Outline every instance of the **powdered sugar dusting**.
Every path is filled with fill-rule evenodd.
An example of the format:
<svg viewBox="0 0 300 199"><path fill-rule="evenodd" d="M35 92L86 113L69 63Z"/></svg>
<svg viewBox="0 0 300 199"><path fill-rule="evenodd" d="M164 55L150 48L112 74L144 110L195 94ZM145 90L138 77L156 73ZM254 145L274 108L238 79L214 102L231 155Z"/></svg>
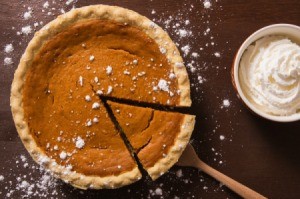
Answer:
<svg viewBox="0 0 300 199"><path fill-rule="evenodd" d="M203 4L204 6L204 8L209 9L207 8L211 8L212 5L210 1L209 0L205 0Z"/></svg>
<svg viewBox="0 0 300 199"><path fill-rule="evenodd" d="M25 20L27 20L31 18L32 18L32 10L27 10L29 11L25 12L23 16Z"/></svg>
<svg viewBox="0 0 300 199"><path fill-rule="evenodd" d="M67 153L64 151L62 151L59 155L60 159L65 160L67 157Z"/></svg>
<svg viewBox="0 0 300 199"><path fill-rule="evenodd" d="M158 195L162 195L162 193L163 193L161 188L156 188L155 190L155 194Z"/></svg>
<svg viewBox="0 0 300 199"><path fill-rule="evenodd" d="M223 107L227 107L226 108L230 106L230 101L228 99L224 99L223 102Z"/></svg>
<svg viewBox="0 0 300 199"><path fill-rule="evenodd" d="M43 4L43 8L47 8L45 9L49 8L49 2L47 1Z"/></svg>
<svg viewBox="0 0 300 199"><path fill-rule="evenodd" d="M77 148L81 149L85 146L85 142L79 135L76 139L76 143L75 144Z"/></svg>
<svg viewBox="0 0 300 199"><path fill-rule="evenodd" d="M7 56L4 60L4 65L9 65L13 64L12 58L8 57Z"/></svg>
<svg viewBox="0 0 300 199"><path fill-rule="evenodd" d="M111 74L113 69L112 68L111 66L107 66L106 70L106 74L109 75Z"/></svg>
<svg viewBox="0 0 300 199"><path fill-rule="evenodd" d="M7 44L4 49L5 53L9 53L13 52L14 48L12 44Z"/></svg>
<svg viewBox="0 0 300 199"><path fill-rule="evenodd" d="M158 83L158 88L163 91L169 92L169 87L167 81L163 79L160 79Z"/></svg>
<svg viewBox="0 0 300 199"><path fill-rule="evenodd" d="M4 198L57 198L59 195L62 199L66 197L65 193L63 193L61 189L62 183L55 178L50 172L46 170L42 167L35 164L31 165L25 156L23 155L17 157L12 160L11 164L15 164L19 169L15 169L14 172L10 172L0 175L0 182L1 186L5 187L5 192L0 193ZM23 172L26 171L26 173Z"/></svg>
<svg viewBox="0 0 300 199"><path fill-rule="evenodd" d="M32 33L32 29L30 25L28 25L23 27L22 27L21 31L23 34L28 35L31 33Z"/></svg>

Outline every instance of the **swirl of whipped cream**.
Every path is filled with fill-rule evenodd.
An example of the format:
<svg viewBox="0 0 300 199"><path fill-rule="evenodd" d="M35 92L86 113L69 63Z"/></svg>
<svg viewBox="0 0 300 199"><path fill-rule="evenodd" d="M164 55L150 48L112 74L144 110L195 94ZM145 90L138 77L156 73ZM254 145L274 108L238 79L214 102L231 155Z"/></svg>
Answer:
<svg viewBox="0 0 300 199"><path fill-rule="evenodd" d="M272 115L286 116L300 113L300 46L285 37L279 36L268 36L260 39L248 47L241 58L239 72L239 79L243 92L249 100L251 102L261 110Z"/></svg>

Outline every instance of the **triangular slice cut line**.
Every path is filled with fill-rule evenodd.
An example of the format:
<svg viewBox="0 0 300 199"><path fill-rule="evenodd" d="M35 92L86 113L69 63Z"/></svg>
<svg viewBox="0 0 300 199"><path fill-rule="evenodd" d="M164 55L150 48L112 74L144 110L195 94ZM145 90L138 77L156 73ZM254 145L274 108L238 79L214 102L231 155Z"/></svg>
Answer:
<svg viewBox="0 0 300 199"><path fill-rule="evenodd" d="M153 180L155 180L168 170L177 162L189 140L194 127L195 120L195 116L174 112L168 112L142 107L123 104L107 100L107 102L123 132L133 148L134 151L143 167L148 173Z"/></svg>

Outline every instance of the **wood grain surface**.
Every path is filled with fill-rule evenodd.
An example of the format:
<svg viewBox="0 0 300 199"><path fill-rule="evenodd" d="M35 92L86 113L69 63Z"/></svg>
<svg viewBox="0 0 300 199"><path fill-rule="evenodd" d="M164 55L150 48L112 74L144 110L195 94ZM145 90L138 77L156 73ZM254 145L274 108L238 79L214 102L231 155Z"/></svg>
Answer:
<svg viewBox="0 0 300 199"><path fill-rule="evenodd" d="M197 115L196 127L192 137L192 144L201 158L216 169L262 194L269 198L300 198L300 122L282 124L261 119L247 110L238 98L231 83L230 70L234 56L240 45L251 33L264 26L276 23L288 23L300 25L300 1L296 0L276 1L268 1L224 0L212 1L211 9L204 9L203 1L189 0L179 1L165 0L141 1L137 0L117 1L98 1L94 0L79 1L66 6L65 1L49 1L51 8L55 7L48 16L49 10L42 12L45 1L38 1L0 0L0 44L1 50L0 91L0 175L4 175L4 180L0 182L0 198L7 198L7 193L16 186L17 182L16 176L30 175L33 180L41 178L41 172L32 171L33 162L24 148L17 134L12 118L9 103L10 88L14 73L21 55L24 51L33 34L27 36L15 34L25 25L32 25L37 21L49 22L58 15L60 8L68 10L74 5L78 7L100 3L125 7L131 9L156 21L158 25L165 27L165 22L170 15L174 17L173 23L188 19L191 23L185 28L192 31L192 36L180 38L173 27L165 28L176 43L181 47L189 43L192 52L196 52L200 55L196 60L189 56L184 57L186 64L195 61L196 72L189 72L192 85L192 95L193 105L190 112ZM117 190L80 191L64 183L58 183L56 188L57 194L53 198L200 198L239 198L225 187L221 187L219 183L201 172L191 168L182 168L174 166L171 171L154 182L147 179ZM33 8L33 18L25 21L22 17L28 6ZM28 158L29 168L16 163L21 154ZM14 51L8 54L4 52L4 46L10 43L14 44ZM10 198L21 198L25 194L16 189ZM4 65L4 57L12 57L14 63L10 65ZM229 99L231 106L221 108L224 99ZM151 192L161 187L162 195L151 195ZM205 81L199 84L198 76L204 77ZM209 37L202 34L209 27ZM215 57L214 52L220 52L220 57ZM224 135L225 139L221 140L219 135ZM180 168L183 176L179 178ZM29 198L40 198L40 196L32 196ZM150 13L155 9L155 14Z"/></svg>

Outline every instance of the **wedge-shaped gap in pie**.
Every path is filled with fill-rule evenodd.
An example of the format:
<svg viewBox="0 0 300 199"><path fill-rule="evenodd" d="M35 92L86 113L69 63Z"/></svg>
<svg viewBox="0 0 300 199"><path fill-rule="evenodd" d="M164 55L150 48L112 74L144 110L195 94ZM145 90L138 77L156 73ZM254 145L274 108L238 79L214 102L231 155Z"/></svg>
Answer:
<svg viewBox="0 0 300 199"><path fill-rule="evenodd" d="M105 101L110 101L118 103L123 104L134 106L138 106L137 105L140 107L150 108L154 110L157 110L171 112L176 112L189 114L191 111L190 107L178 106L165 105L158 103L148 102L140 101L133 99L128 99L117 97L109 96L99 95L100 98ZM97 91L93 85L91 85L94 92L97 93Z"/></svg>
<svg viewBox="0 0 300 199"><path fill-rule="evenodd" d="M186 146L190 138L195 122L195 116L185 114L155 110L148 108L128 105L110 101L107 102L114 114L114 115L126 136L144 169L145 169L153 180L155 180L171 168L178 160Z"/></svg>

